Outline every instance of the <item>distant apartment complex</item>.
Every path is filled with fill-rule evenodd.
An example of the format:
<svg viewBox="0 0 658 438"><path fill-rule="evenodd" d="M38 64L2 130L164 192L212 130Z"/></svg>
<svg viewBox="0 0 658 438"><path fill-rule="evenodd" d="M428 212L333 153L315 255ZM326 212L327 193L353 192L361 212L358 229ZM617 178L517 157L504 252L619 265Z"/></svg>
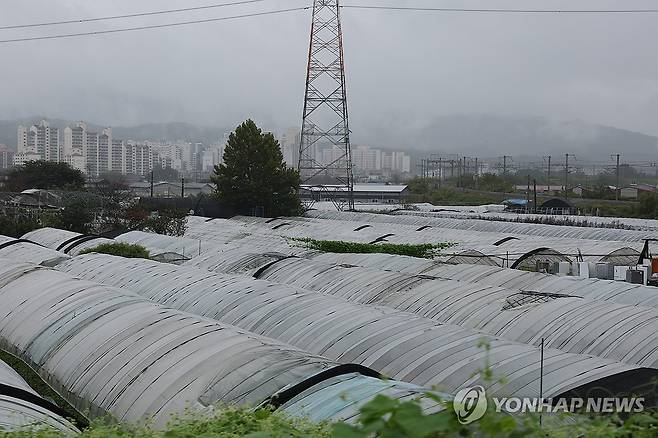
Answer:
<svg viewBox="0 0 658 438"><path fill-rule="evenodd" d="M64 162L92 177L97 177L107 172L117 172L125 174L146 175L153 169L154 164L181 170L197 170L196 164L203 149L201 144L179 143L174 144L145 141L141 142L127 141L113 137L112 128L106 128L98 132L89 130L86 123L80 122L73 126L68 126L63 129L63 138L60 138L60 128L53 128L44 120L37 124L29 127L19 126L17 132L17 152L9 162L15 165L21 165L28 161L43 160L57 162ZM0 165L7 161L6 155L0 155Z"/></svg>
<svg viewBox="0 0 658 438"><path fill-rule="evenodd" d="M408 154L398 151L390 151L373 148L366 146L357 146L352 148L352 159L354 169L363 171L367 174L376 173L380 173L385 175L410 173L411 169L411 158Z"/></svg>
<svg viewBox="0 0 658 438"><path fill-rule="evenodd" d="M0 166L21 165L28 161L43 160L66 163L92 177L98 177L108 172L146 176L153 170L154 166L168 167L199 180L206 179L216 165L223 163L224 150L229 137L228 132L215 143L208 145L196 142L178 141L135 141L115 138L110 127L94 132L83 121L71 126L66 126L61 133L59 128L51 127L48 121L43 120L37 124L30 126L19 126L17 132L17 154L0 149ZM410 156L402 152L380 150L366 146L353 147L353 164L356 174L363 176L401 174L410 173ZM299 157L300 130L296 128L289 128L278 137L284 161L289 167L297 168ZM315 151L318 161L329 163L341 158L338 151L319 145Z"/></svg>

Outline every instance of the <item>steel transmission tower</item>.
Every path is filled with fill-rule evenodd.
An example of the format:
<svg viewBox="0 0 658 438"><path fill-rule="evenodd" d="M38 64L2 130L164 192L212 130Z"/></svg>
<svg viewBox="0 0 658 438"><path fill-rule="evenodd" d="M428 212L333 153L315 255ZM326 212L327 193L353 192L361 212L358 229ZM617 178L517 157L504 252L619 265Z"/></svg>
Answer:
<svg viewBox="0 0 658 438"><path fill-rule="evenodd" d="M314 0L312 18L305 96L298 166L302 185L312 186L314 194L310 204L319 199L330 198L339 209L354 209L352 161L348 117L343 48L339 0Z"/></svg>

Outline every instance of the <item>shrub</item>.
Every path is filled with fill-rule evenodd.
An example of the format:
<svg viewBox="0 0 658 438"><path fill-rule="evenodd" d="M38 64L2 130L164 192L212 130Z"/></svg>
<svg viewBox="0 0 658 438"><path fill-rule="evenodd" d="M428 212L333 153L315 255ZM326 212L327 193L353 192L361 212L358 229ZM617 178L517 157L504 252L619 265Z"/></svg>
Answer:
<svg viewBox="0 0 658 438"><path fill-rule="evenodd" d="M190 416L172 421L164 431L153 430L147 427L124 424L110 424L106 421L96 421L79 436L83 438L115 438L119 437L130 438L174 438L219 437L236 438L240 437L261 438L328 438L332 436L330 425L322 423L314 423L301 419L293 418L281 412L273 412L265 409L254 411L246 408L224 407L217 410L213 417ZM45 429L0 433L0 438L57 438L65 436L53 430Z"/></svg>
<svg viewBox="0 0 658 438"><path fill-rule="evenodd" d="M308 238L302 238L300 239L290 239L294 242L298 242L303 246L310 249L314 249L325 252L342 253L379 253L408 256L420 258L432 258L436 255L438 251L448 248L454 245L453 243L417 244L366 243L323 240L319 240Z"/></svg>
<svg viewBox="0 0 658 438"><path fill-rule="evenodd" d="M481 419L465 426L458 422L449 401L443 411L430 414L423 413L420 400L415 399L402 401L379 395L360 408L360 415L355 425L339 422L333 424L317 423L293 418L281 412L230 407L219 408L213 417L189 417L172 421L164 431L157 431L144 427L125 424L108 424L97 420L81 434L80 438L110 438L114 437L137 438L245 437L254 438L304 437L315 438L330 438L411 437L417 438L502 437L538 437L553 438L582 437L627 437L654 438L658 431L658 414L651 412L634 414L622 419L615 415L580 416L564 421L550 421L541 426L537 415L511 415L495 412L492 406ZM0 432L0 438L57 438L65 436L53 430ZM434 395L428 394L429 398L436 399Z"/></svg>
<svg viewBox="0 0 658 438"><path fill-rule="evenodd" d="M141 245L130 244L126 243L107 243L98 245L98 246L86 249L80 252L80 254L99 253L120 256L128 258L142 258L149 259L150 257L149 251Z"/></svg>
<svg viewBox="0 0 658 438"><path fill-rule="evenodd" d="M10 237L19 238L26 233L42 227L44 226L36 215L29 214L29 212L10 211L0 215L0 234ZM49 212L49 218L52 216Z"/></svg>
<svg viewBox="0 0 658 438"><path fill-rule="evenodd" d="M147 216L141 228L142 230L153 233L174 236L184 236L187 226L187 212L179 209L164 209Z"/></svg>

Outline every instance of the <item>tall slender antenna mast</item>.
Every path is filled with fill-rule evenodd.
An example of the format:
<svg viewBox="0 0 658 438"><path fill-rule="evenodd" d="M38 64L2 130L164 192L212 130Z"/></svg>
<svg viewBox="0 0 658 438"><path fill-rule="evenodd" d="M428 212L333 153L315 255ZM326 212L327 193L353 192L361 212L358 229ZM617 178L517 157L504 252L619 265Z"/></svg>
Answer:
<svg viewBox="0 0 658 438"><path fill-rule="evenodd" d="M302 185L310 192L311 199L307 201L307 206L320 199L331 199L339 210L354 209L352 160L348 119L343 47L339 0L314 0L309 50L305 96L298 166Z"/></svg>

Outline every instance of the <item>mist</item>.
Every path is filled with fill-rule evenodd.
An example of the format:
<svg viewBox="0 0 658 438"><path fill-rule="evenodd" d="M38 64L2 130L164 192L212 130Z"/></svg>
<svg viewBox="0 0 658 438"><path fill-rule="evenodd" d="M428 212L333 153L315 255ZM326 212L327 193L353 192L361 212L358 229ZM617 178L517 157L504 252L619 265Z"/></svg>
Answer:
<svg viewBox="0 0 658 438"><path fill-rule="evenodd" d="M413 147L413 136L441 117L459 114L490 114L499 117L538 117L558 121L579 120L658 136L658 59L655 55L658 38L657 14L492 14L384 11L342 9L350 119L354 143L373 142ZM0 44L0 119L14 119L37 115L66 119L84 119L98 124L130 126L148 122L188 122L203 126L233 126L250 116L268 130L300 125L310 22L310 10L290 13L144 31L16 43ZM3 2L0 26L66 19L86 18L208 4L214 2L162 0L95 2L80 0L14 0ZM259 3L178 14L25 29L0 30L0 39L99 30L228 16L309 5L311 0L272 0ZM650 0L515 1L352 0L344 4L378 4L453 7L599 9L656 7Z"/></svg>

